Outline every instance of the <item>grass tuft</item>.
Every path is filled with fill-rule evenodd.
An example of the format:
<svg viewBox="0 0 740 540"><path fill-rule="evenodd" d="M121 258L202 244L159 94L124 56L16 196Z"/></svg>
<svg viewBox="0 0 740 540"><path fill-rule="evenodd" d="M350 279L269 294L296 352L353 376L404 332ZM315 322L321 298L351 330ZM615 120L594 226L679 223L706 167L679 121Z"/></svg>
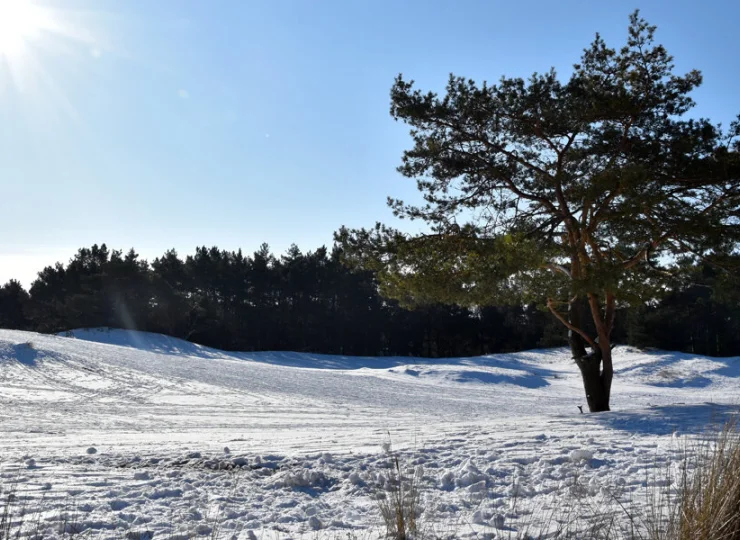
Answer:
<svg viewBox="0 0 740 540"><path fill-rule="evenodd" d="M663 516L664 527L652 527L650 540L694 540L698 539L719 540L740 540L740 430L738 430L738 420L734 419L725 424L724 428L699 446L695 452L686 452L677 481L677 492Z"/></svg>
<svg viewBox="0 0 740 540"><path fill-rule="evenodd" d="M389 475L378 497L380 512L386 527L387 536L396 540L410 540L416 537L419 530L417 519L421 512L421 503L419 486L421 478L417 471L413 471L410 475L403 475L398 458L394 456L389 471Z"/></svg>

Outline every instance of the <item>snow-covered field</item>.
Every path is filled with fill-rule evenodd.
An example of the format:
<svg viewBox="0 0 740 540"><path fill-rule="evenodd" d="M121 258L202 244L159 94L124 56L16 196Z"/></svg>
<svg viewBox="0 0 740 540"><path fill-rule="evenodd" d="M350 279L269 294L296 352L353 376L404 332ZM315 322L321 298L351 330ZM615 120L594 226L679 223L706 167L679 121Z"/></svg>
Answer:
<svg viewBox="0 0 740 540"><path fill-rule="evenodd" d="M383 530L376 497L388 483L392 460L420 479L423 504L422 525L440 536L481 537L511 532L524 522L542 519L574 494L581 503L602 500L639 501L663 475L667 461L679 456L687 441L740 404L740 358L711 359L684 354L615 349L616 372L611 414L580 414L577 405L585 405L579 373L566 350L543 350L460 359L362 358L281 352L226 353L159 335L111 330L86 330L55 337L16 331L0 331L0 483L21 498L43 498L43 514L35 516L45 539L61 535L60 530L85 530L95 538L120 538L127 533L153 531L156 538L187 538L218 533L221 538L334 538L378 536Z"/></svg>

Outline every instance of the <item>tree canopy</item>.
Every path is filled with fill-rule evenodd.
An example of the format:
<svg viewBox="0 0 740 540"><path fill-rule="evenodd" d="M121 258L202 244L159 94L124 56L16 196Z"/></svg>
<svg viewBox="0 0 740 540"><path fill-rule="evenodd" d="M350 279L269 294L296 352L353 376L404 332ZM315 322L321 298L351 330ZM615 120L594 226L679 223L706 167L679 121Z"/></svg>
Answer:
<svg viewBox="0 0 740 540"><path fill-rule="evenodd" d="M141 259L133 249L126 252L108 248L105 244L80 249L67 265L59 263L42 269L28 292L15 280L0 288L0 327L55 333L82 327L116 327L162 333L218 348L233 350L289 350L333 354L423 356L432 357L474 355L564 344L564 335L551 329L542 313L530 306L493 307L482 311L436 304L411 311L402 309L397 302L380 297L373 272L351 270L341 263L341 250L321 248L305 252L294 246L280 257L273 254L265 243L251 255L212 247L198 247L192 255L181 257L172 249L150 262Z"/></svg>

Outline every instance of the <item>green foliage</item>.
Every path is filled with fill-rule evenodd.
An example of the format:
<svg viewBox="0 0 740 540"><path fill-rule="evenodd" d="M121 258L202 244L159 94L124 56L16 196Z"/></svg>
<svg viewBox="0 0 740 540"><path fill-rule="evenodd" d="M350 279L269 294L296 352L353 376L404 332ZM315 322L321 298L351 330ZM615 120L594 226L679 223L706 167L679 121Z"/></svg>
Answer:
<svg viewBox="0 0 740 540"><path fill-rule="evenodd" d="M439 234L409 237L379 225L372 231L349 231L343 227L335 236L346 250L344 261L354 267L370 269L376 272L381 292L386 296L397 299L407 307L432 304L438 302L471 306L516 303L531 280L520 272L521 267L537 267L544 259L543 253L538 251L536 245L520 233L490 238L483 237L470 230L467 234Z"/></svg>
<svg viewBox="0 0 740 540"><path fill-rule="evenodd" d="M726 131L704 119L683 119L694 103L689 94L702 82L698 71L675 75L672 57L654 41L654 29L635 13L631 16L627 44L619 50L609 48L598 34L566 82L552 70L529 79L503 78L495 85L451 76L444 95L419 90L400 75L391 90L391 115L409 125L414 146L405 152L399 172L415 180L425 202L420 207L389 198L396 216L426 221L430 233L413 236L379 225L370 230L342 230L337 234L351 265L378 270L383 293L410 305L438 301L474 305L549 298L564 305L572 296L594 295L603 306L611 295L623 303L658 295L671 278L666 271L682 255L709 260L737 249L740 231L737 217L740 198L739 122Z"/></svg>

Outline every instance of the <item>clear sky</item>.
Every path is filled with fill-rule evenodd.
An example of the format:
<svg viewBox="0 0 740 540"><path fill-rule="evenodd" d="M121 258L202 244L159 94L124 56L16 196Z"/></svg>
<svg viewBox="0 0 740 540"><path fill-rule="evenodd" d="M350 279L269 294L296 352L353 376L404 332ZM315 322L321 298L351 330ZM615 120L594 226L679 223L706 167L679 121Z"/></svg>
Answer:
<svg viewBox="0 0 740 540"><path fill-rule="evenodd" d="M172 246L184 256L200 244L250 252L266 241L279 253L296 242L304 251L331 244L333 231L342 226L371 226L376 220L393 221L385 202L386 195L414 199L416 185L394 171L409 140L406 127L389 118L389 88L400 71L426 89L442 89L450 72L479 80L497 80L501 75L525 76L554 66L565 75L598 30L615 47L624 42L629 13L636 7L658 28L658 38L675 57L678 70L701 69L706 80L696 95L696 114L727 122L740 111L740 42L737 38L740 1L644 1L640 2L449 0L0 0L0 283L14 276L28 286L42 266L68 260L78 248L100 242L121 249L133 248L150 260Z"/></svg>

